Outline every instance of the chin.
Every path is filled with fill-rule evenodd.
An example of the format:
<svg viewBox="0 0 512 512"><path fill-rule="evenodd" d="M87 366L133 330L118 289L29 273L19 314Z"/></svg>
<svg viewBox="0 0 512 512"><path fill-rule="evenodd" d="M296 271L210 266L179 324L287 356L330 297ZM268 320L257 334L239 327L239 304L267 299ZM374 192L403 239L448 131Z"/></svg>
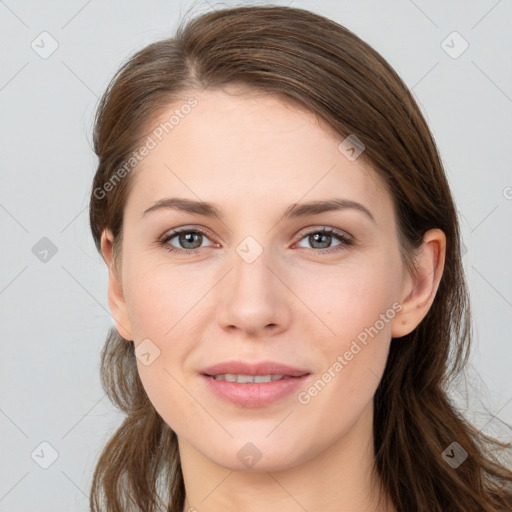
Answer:
<svg viewBox="0 0 512 512"><path fill-rule="evenodd" d="M218 448L214 452L211 445L202 453L216 464L233 471L267 472L278 472L294 467L306 461L315 455L311 452L313 445L310 441L299 437L295 439L288 437L286 444L280 436L271 440L267 432L251 435L246 435L230 439L229 443L219 441Z"/></svg>

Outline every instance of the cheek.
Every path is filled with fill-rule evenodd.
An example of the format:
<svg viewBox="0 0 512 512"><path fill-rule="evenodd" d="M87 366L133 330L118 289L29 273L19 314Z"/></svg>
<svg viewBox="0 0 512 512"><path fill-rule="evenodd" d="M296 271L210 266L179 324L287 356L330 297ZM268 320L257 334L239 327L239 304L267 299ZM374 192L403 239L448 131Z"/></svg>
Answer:
<svg viewBox="0 0 512 512"><path fill-rule="evenodd" d="M374 261L365 265L359 263L353 266L312 269L292 275L291 286L297 296L302 299L306 307L302 306L303 311L321 334L325 334L328 339L334 336L345 342L354 338L377 324L377 328L386 334L390 333L390 322L380 322L381 315L394 316L392 309L398 293L398 278L394 272L392 262L379 263Z"/></svg>
<svg viewBox="0 0 512 512"><path fill-rule="evenodd" d="M194 275L189 271L181 270L176 266L157 264L149 269L144 268L142 261L138 268L134 269L127 284L127 297L128 312L131 321L135 339L154 338L164 341L171 338L176 330L183 331L193 320L196 307L201 307L198 303L211 286L205 273Z"/></svg>
<svg viewBox="0 0 512 512"><path fill-rule="evenodd" d="M126 282L126 298L135 341L136 351L139 355L137 363L140 378L150 400L157 411L169 425L173 425L194 420L195 403L183 387L183 365L199 337L198 313L204 314L208 303L199 301L211 287L204 273L191 278L190 273L168 265L157 264L149 266L141 257L140 261L132 259L130 268L126 265L127 273L130 277ZM149 353L149 357L140 357L145 353Z"/></svg>
<svg viewBox="0 0 512 512"><path fill-rule="evenodd" d="M371 402L380 382L386 365L391 337L389 333L391 318L394 314L394 309L390 308L384 321L379 318L378 307L359 316L364 320L347 317L344 322L340 319L336 327L340 335L316 339L318 354L316 359L324 361L321 369L309 386L301 390L297 398L301 412L307 413L309 426L313 431L322 430L326 436L334 438L341 433L348 432ZM329 425L324 425L327 417Z"/></svg>
<svg viewBox="0 0 512 512"><path fill-rule="evenodd" d="M315 407L327 410L341 422L349 410L355 413L368 403L376 390L385 367L390 343L392 322L400 306L395 300L397 279L389 262L385 273L386 265L367 265L356 268L333 269L330 276L310 274L307 279L297 280L294 284L298 296L307 297L307 305L314 314L306 318L304 328L314 342L310 345L317 360L323 362L319 377L312 388L304 390L303 403L316 402ZM333 402L344 404L341 408L332 409Z"/></svg>

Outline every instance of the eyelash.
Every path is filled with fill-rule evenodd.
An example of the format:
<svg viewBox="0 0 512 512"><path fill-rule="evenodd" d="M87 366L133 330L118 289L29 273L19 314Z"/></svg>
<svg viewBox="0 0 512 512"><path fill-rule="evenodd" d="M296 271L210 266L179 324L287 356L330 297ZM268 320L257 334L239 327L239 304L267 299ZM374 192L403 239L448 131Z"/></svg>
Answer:
<svg viewBox="0 0 512 512"><path fill-rule="evenodd" d="M299 242L306 237L318 233L331 235L341 243L331 248L323 249L307 249L321 255L330 254L340 251L347 247L354 245L355 242L353 238L331 228L320 228L322 229L302 232L299 235ZM199 233L208 238L208 234L200 228L196 228L192 229L187 227L182 228L178 228L170 232L163 235L158 241L160 245L170 252L176 254L188 254L186 255L197 254L203 248L191 249L181 249L170 245L167 243L181 233Z"/></svg>

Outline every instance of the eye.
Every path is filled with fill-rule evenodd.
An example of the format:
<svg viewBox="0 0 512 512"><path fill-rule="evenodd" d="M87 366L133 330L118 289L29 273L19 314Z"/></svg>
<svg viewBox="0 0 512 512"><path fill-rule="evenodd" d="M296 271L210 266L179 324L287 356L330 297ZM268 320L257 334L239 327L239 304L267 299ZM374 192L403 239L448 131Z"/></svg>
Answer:
<svg viewBox="0 0 512 512"><path fill-rule="evenodd" d="M301 233L301 242L304 238L313 248L319 250L313 251L322 254L328 254L340 251L349 246L354 245L354 239L344 233L331 228L322 228L322 229ZM331 246L333 238L339 242L336 246Z"/></svg>
<svg viewBox="0 0 512 512"><path fill-rule="evenodd" d="M209 246L204 244L205 240L209 240L206 232L199 228L180 227L165 234L158 242L162 246L171 253L188 255L199 253L201 249ZM311 251L321 254L328 254L340 251L349 246L354 245L355 241L352 237L344 233L331 228L323 228L315 230L300 233L300 242L304 239L312 245ZM339 242L332 247L333 240ZM219 247L219 244L213 244L211 247ZM175 239L175 243L170 243ZM178 244L182 247L177 246L174 244Z"/></svg>
<svg viewBox="0 0 512 512"><path fill-rule="evenodd" d="M164 235L158 242L168 250L169 252L177 254L194 254L200 252L200 248L204 247L202 243L204 239L208 239L206 232L198 228L191 229L191 228L184 227L182 228L178 228ZM184 248L177 247L169 242L176 238L177 243L181 245Z"/></svg>

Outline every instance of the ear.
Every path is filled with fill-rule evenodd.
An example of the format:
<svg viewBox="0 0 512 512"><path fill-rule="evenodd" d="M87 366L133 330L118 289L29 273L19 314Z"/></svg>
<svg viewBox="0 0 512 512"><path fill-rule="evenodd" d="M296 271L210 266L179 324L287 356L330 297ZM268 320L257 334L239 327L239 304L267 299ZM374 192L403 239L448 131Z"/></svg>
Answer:
<svg viewBox="0 0 512 512"><path fill-rule="evenodd" d="M439 229L431 229L425 233L421 247L417 251L416 264L418 268L414 275L407 273L402 290L401 301L402 308L394 318L391 331L393 338L399 338L408 334L416 328L428 312L435 298L444 269L446 250L446 237L443 231Z"/></svg>
<svg viewBox="0 0 512 512"><path fill-rule="evenodd" d="M113 235L109 229L105 229L102 234L101 239L101 252L109 270L108 287L108 300L110 309L116 325L116 328L121 337L129 341L133 340L131 324L129 320L128 312L123 292L121 276L118 272L114 265L113 242Z"/></svg>

